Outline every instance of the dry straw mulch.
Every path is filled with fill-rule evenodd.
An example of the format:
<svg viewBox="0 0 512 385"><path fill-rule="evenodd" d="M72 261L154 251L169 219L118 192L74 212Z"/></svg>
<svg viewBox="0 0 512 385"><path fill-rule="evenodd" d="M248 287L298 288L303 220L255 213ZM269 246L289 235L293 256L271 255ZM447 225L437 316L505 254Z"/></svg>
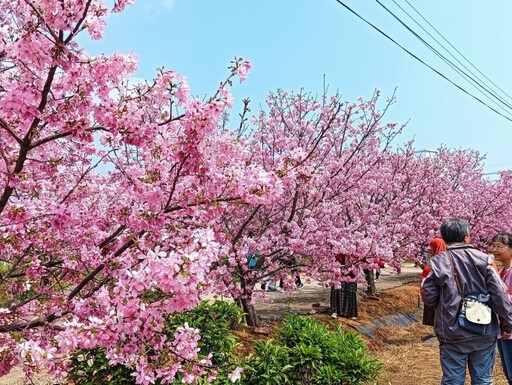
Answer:
<svg viewBox="0 0 512 385"><path fill-rule="evenodd" d="M413 313L418 311L418 285L410 284L398 288L392 289L379 293L379 301L368 299L359 301L358 311L359 309L358 322L370 322L375 319L395 314L404 313Z"/></svg>
<svg viewBox="0 0 512 385"><path fill-rule="evenodd" d="M430 328L416 324L404 328L390 327L380 329L377 334L376 340L381 342L381 348L372 351L372 356L376 358L384 364L378 383L380 385L439 385L442 375L442 373L439 362L439 346L425 346L420 342L421 336L430 334ZM494 372L495 385L508 385L508 383L503 375L498 355L496 358ZM469 374L467 373L466 380L466 384L470 385ZM374 343L374 341L368 341L370 348Z"/></svg>
<svg viewBox="0 0 512 385"><path fill-rule="evenodd" d="M440 384L442 373L439 361L439 345L427 346L421 341L432 334L432 328L416 323L405 327L380 327L375 334L375 338L367 341L372 356L384 364L378 383L380 385L436 385ZM499 358L496 352L496 358L494 372L495 385L509 385L503 374ZM466 373L466 384L470 385L469 373Z"/></svg>

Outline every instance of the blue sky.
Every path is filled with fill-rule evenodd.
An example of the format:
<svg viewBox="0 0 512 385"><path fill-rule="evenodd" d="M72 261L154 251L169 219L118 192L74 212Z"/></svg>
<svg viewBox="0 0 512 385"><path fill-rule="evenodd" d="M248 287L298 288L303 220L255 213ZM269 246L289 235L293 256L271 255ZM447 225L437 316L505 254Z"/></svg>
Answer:
<svg viewBox="0 0 512 385"><path fill-rule="evenodd" d="M252 100L252 109L255 113L268 92L280 88L296 92L302 87L316 94L322 93L325 78L331 92L339 89L346 100L355 100L358 96L370 97L374 88L380 88L385 99L397 87L397 101L388 116L388 120L403 122L410 120L401 140L415 139L417 149L436 148L442 144L452 148L473 148L487 155L484 171L489 172L512 168L512 123L496 114L460 91L417 61L351 14L334 0L138 0L122 13L109 16L104 38L99 41L81 40L91 54L135 51L139 58L138 77L153 79L157 66L175 70L188 77L193 94L201 96L211 94L226 75L229 62L235 57L243 57L251 61L253 68L247 81L234 87L233 93L237 99L248 97ZM512 80L509 74L512 56L510 49L512 2L508 0L409 0L440 32L480 70L512 96ZM425 61L473 93L478 93L402 27L373 0L344 0L346 4L371 21ZM419 28L398 9L392 0L380 0L418 32ZM404 0L395 0L398 4L412 12Z"/></svg>

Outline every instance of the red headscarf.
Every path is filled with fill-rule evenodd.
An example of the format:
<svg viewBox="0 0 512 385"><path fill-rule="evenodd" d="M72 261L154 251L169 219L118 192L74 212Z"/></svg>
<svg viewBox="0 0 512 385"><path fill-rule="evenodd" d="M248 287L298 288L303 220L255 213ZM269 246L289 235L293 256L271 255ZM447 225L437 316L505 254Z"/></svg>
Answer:
<svg viewBox="0 0 512 385"><path fill-rule="evenodd" d="M432 255L434 256L441 252L446 251L446 243L440 238L433 238L429 243L429 245L432 250Z"/></svg>
<svg viewBox="0 0 512 385"><path fill-rule="evenodd" d="M429 243L429 245L432 250L432 255L434 256L442 252L447 250L446 247L446 243L440 238L433 238ZM421 279L422 277L422 280L426 278L431 270L429 266L427 264L423 269ZM421 293L422 289L420 289Z"/></svg>

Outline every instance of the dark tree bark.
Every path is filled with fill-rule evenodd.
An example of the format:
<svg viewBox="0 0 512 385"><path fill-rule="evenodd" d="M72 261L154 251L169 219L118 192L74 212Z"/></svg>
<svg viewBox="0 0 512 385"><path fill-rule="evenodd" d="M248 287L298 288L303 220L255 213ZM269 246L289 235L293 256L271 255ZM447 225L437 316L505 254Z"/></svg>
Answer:
<svg viewBox="0 0 512 385"><path fill-rule="evenodd" d="M260 320L256 312L254 305L248 300L250 299L239 297L236 302L240 307L243 310L244 314L245 323L249 326L254 327L260 327L261 325Z"/></svg>
<svg viewBox="0 0 512 385"><path fill-rule="evenodd" d="M375 296L376 294L375 274L374 270L364 269L363 272L364 270L365 277L367 284L366 294L369 296Z"/></svg>

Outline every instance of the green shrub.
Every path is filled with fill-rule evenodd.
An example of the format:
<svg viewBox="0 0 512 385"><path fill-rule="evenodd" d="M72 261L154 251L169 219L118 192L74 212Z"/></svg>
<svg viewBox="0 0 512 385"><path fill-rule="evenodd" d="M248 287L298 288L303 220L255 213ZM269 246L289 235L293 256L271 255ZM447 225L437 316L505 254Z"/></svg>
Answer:
<svg viewBox="0 0 512 385"><path fill-rule="evenodd" d="M292 384L290 377L293 366L289 364L290 360L290 349L286 347L278 345L269 340L267 341L257 341L255 344L255 353L248 357L243 367L244 369L242 380L242 384L259 385L288 384Z"/></svg>
<svg viewBox="0 0 512 385"><path fill-rule="evenodd" d="M365 344L356 333L344 331L341 327L335 326L332 330L312 318L293 315L287 317L277 334L275 340L259 341L255 343L255 352L247 357L236 358L235 353L237 342L235 336L229 331L241 321L241 310L235 305L219 301L211 304L204 302L191 311L173 314L166 319L164 333L169 336L173 335L177 328L187 323L192 327L199 329L202 337L199 343L201 357L213 353L212 359L218 373L217 379L209 383L206 378L200 379L199 385L231 385L227 375L239 365L244 369L239 385L358 385L374 381L382 365L369 356ZM134 385L133 369L120 365L110 366L102 349L80 350L72 358L72 365L68 378L69 382L78 385L91 385L100 383L116 385ZM178 377L174 384L182 383Z"/></svg>
<svg viewBox="0 0 512 385"><path fill-rule="evenodd" d="M337 325L332 331L312 318L294 315L290 315L284 322L282 327L276 335L276 341L268 341L256 345L256 353L245 360L242 384L247 385L291 384L312 385L357 385L374 381L382 366L378 361L371 358L364 343L356 333L347 332Z"/></svg>
<svg viewBox="0 0 512 385"><path fill-rule="evenodd" d="M79 351L72 356L71 363L71 367L68 373L67 379L70 384L85 385L107 384L112 385L131 385L135 384L134 378L131 374L133 370L122 365L117 365L113 366L108 363L102 348L97 348L93 349L84 349Z"/></svg>
<svg viewBox="0 0 512 385"><path fill-rule="evenodd" d="M328 347L332 343L332 338L326 325L321 324L311 317L307 317L295 315L289 315L284 321L282 326L277 335L277 339L280 344L292 348L298 345L303 344L315 346L322 348Z"/></svg>

